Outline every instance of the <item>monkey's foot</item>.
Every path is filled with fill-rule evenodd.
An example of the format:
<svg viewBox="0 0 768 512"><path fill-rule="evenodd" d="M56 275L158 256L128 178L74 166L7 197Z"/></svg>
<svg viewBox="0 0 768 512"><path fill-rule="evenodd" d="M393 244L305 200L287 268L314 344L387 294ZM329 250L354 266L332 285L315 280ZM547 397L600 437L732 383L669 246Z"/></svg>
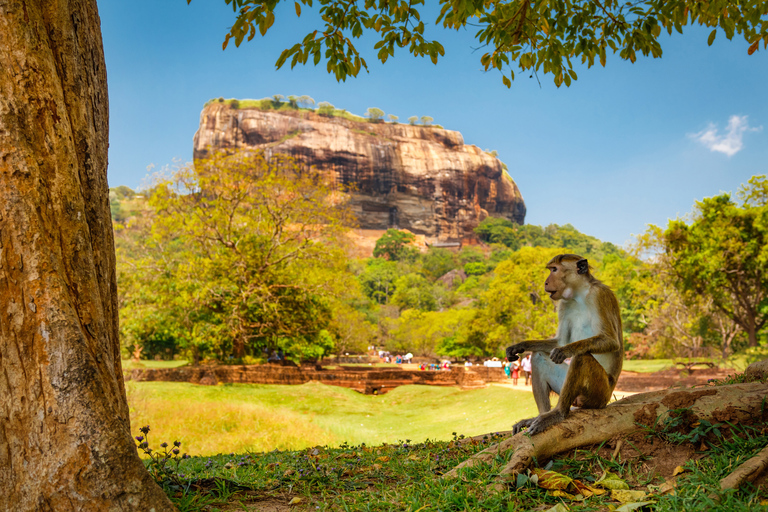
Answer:
<svg viewBox="0 0 768 512"><path fill-rule="evenodd" d="M537 418L530 418L528 419L519 421L519 422L515 424L512 428L513 434L516 434L520 432L523 428L527 428L531 426L532 422L533 424Z"/></svg>

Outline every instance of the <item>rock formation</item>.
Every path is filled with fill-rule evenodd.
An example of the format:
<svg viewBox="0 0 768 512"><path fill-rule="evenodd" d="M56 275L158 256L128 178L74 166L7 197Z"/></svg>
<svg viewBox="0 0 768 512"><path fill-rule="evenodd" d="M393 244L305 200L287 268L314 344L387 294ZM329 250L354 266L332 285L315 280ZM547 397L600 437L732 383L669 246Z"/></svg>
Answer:
<svg viewBox="0 0 768 512"><path fill-rule="evenodd" d="M473 145L465 145L459 132L424 126L354 121L343 117L328 116L305 110L262 110L255 108L234 109L227 103L214 102L206 106L201 113L200 126L194 138L194 158L204 156L209 149L230 148L258 149L287 154L326 173L338 183L354 187L351 201L361 229L380 230L395 227L423 235L429 244L475 242L474 228L487 216L504 217L522 225L527 210L517 185L503 170L499 160Z"/></svg>

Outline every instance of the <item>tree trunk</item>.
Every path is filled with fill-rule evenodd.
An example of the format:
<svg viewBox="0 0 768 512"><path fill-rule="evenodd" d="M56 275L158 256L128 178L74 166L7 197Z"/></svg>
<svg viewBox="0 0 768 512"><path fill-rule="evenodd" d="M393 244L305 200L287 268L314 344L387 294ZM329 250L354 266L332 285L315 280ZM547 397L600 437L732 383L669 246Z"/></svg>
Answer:
<svg viewBox="0 0 768 512"><path fill-rule="evenodd" d="M32 511L174 510L171 503L142 466L131 435L119 350L114 249L107 186L108 108L105 67L96 0L0 0L0 469L0 510Z"/></svg>

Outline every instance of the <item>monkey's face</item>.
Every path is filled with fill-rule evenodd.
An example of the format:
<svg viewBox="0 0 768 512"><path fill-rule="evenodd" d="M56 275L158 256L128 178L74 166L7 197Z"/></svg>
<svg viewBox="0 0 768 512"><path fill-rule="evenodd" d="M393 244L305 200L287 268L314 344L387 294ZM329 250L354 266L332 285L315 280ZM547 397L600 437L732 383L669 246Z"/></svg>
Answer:
<svg viewBox="0 0 768 512"><path fill-rule="evenodd" d="M550 296L551 300L571 299L573 296L573 289L568 283L568 276L571 271L567 264L551 263L546 268L551 272L545 282L545 290Z"/></svg>

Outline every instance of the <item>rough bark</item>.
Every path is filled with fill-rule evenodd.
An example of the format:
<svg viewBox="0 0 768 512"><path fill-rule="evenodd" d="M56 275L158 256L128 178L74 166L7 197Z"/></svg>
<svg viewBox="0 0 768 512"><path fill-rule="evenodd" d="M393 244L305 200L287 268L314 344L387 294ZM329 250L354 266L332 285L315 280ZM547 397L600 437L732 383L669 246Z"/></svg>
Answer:
<svg viewBox="0 0 768 512"><path fill-rule="evenodd" d="M752 481L765 471L768 467L768 446L759 453L742 464L732 473L720 481L720 486L722 490L738 488L742 483Z"/></svg>
<svg viewBox="0 0 768 512"><path fill-rule="evenodd" d="M564 421L537 435L527 437L524 432L507 438L468 459L446 474L445 477L456 477L461 469L492 461L500 454L508 457L508 462L500 473L500 480L508 481L527 468L533 460L544 461L556 454L582 446L597 444L618 436L628 435L641 429L640 425L652 426L659 416L665 416L672 409L690 408L695 418L718 422L726 421L737 423L747 421L759 415L768 390L768 383L752 383L715 387L711 387L682 390L667 390L634 395L611 404L604 409L575 411Z"/></svg>
<svg viewBox="0 0 768 512"><path fill-rule="evenodd" d="M0 469L0 510L80 510L173 510L173 506L141 465L131 435L118 345L115 264L107 185L108 109L105 68L96 0L0 0Z"/></svg>

